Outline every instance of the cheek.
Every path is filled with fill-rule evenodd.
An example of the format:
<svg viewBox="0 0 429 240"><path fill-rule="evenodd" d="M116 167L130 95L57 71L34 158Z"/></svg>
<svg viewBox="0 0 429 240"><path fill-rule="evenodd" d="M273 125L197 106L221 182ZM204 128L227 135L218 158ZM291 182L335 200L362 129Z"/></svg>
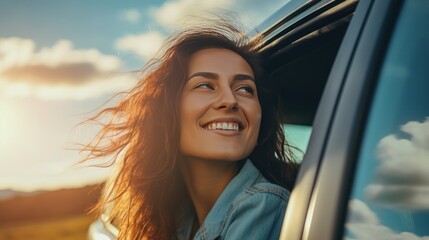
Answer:
<svg viewBox="0 0 429 240"><path fill-rule="evenodd" d="M182 148L193 142L193 138L195 138L195 134L197 134L199 130L199 126L200 122L199 121L201 117L204 113L206 109L207 103L201 98L196 98L192 96L183 96L179 105L180 127L179 131L180 137L180 144Z"/></svg>
<svg viewBox="0 0 429 240"><path fill-rule="evenodd" d="M180 116L180 122L181 128L184 128L195 125L198 123L198 119L201 117L204 112L205 106L206 105L203 100L204 99L198 98L196 98L189 96L186 97L182 97L179 110Z"/></svg>
<svg viewBox="0 0 429 240"><path fill-rule="evenodd" d="M180 106L179 110L180 116L180 136L183 136L184 132L185 134L187 133L187 129L186 128L190 126L192 117L192 107L193 106L189 105L189 101L185 101L188 99L182 99L182 100L179 106Z"/></svg>
<svg viewBox="0 0 429 240"><path fill-rule="evenodd" d="M192 110L186 98L182 98L181 102L179 105L180 126L179 131L179 149L182 154L185 149L189 148L190 142L190 129Z"/></svg>
<svg viewBox="0 0 429 240"><path fill-rule="evenodd" d="M257 115L255 117L256 127L257 125L256 130L255 142L257 142L258 136L259 138L261 124L262 114L261 110L259 108L259 111Z"/></svg>
<svg viewBox="0 0 429 240"><path fill-rule="evenodd" d="M248 120L251 127L251 134L250 139L251 143L256 143L259 135L261 123L262 115L261 107L259 103L259 102L247 105L246 109L243 109L246 111Z"/></svg>
<svg viewBox="0 0 429 240"><path fill-rule="evenodd" d="M251 106L251 107L249 110L249 114L257 132L259 132L262 116L262 112L261 107L259 103L260 102L258 102Z"/></svg>

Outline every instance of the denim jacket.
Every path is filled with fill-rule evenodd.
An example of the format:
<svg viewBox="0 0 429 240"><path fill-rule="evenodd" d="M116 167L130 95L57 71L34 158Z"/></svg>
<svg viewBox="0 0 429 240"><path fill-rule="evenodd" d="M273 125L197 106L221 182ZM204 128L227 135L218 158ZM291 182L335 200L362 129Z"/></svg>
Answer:
<svg viewBox="0 0 429 240"><path fill-rule="evenodd" d="M231 181L224 190L214 205L195 235L194 239L212 240L217 239L228 239L232 240L239 239L279 239L283 219L290 194L289 191L266 180L250 160L246 160L245 164L240 171ZM179 240L189 240L195 218L195 214L189 214L187 218L183 221L177 229L177 236Z"/></svg>

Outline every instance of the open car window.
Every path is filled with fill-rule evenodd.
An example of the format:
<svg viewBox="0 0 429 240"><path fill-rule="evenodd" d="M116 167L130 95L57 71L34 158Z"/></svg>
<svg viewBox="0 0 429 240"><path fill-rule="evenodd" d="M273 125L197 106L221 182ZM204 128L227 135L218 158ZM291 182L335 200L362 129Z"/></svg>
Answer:
<svg viewBox="0 0 429 240"><path fill-rule="evenodd" d="M303 24L292 31L286 27L282 30L276 30L272 32L279 32L277 37L270 38L260 50L265 59L264 68L270 75L264 83L269 90L278 97L281 115L286 139L291 146L296 148L293 152L298 162L302 161L311 135L313 122L330 72L348 26L351 20L357 2L347 1L332 11L329 17L325 14L317 17L312 21Z"/></svg>

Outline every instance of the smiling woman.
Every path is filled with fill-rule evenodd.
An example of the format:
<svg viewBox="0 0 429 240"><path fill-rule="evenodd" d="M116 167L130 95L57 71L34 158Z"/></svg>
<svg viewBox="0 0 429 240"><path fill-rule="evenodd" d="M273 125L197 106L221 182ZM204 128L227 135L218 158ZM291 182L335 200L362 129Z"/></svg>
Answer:
<svg viewBox="0 0 429 240"><path fill-rule="evenodd" d="M92 119L97 120L105 114L112 114L112 121L105 125L94 144L86 146L85 150L89 151L89 159L113 154L118 162L117 173L111 178L99 205L101 212L108 210L109 221L114 221L119 229L119 239L213 239L217 238L228 239L278 239L285 210L295 176L296 165L291 157L290 149L285 140L273 95L260 85L263 75L258 63L260 59L253 49L256 43L247 41L239 30L224 21L219 21L203 27L184 30L171 37L161 58L152 61L144 69L144 74L141 80L116 107L105 109Z"/></svg>
<svg viewBox="0 0 429 240"><path fill-rule="evenodd" d="M241 56L230 50L219 48L210 48L201 50L193 54L190 60L188 70L189 78L183 89L180 106L181 124L180 146L182 154L188 158L202 158L208 160L234 161L247 157L255 147L261 120L261 110L253 77L253 70Z"/></svg>

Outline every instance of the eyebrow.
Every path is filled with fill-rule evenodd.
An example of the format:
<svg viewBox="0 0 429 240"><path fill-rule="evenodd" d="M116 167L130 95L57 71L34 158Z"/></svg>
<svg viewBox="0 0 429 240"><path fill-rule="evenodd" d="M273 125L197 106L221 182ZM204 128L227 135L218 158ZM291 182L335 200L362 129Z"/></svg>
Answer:
<svg viewBox="0 0 429 240"><path fill-rule="evenodd" d="M215 73L209 72L197 72L193 74L187 79L190 80L191 78L198 77L202 77L215 80L219 78L219 75ZM238 80L236 81L244 80L248 80L255 81L253 77L247 74L238 74L234 75L234 80Z"/></svg>

